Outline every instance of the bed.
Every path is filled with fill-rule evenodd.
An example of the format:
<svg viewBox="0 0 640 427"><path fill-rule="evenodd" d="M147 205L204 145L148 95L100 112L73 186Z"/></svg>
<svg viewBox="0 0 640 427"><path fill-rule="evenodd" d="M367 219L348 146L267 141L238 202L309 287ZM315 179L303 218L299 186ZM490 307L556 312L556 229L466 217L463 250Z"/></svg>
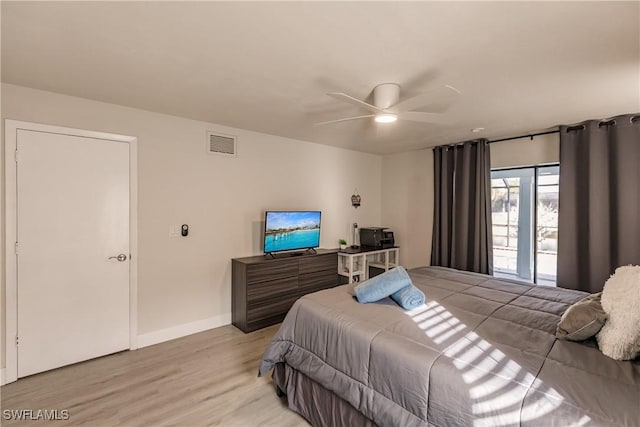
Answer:
<svg viewBox="0 0 640 427"><path fill-rule="evenodd" d="M640 426L640 360L621 362L605 357L592 342L572 342L555 339L556 325L565 308L587 295L579 291L531 285L485 275L438 267L422 267L409 270L413 283L426 294L426 305L406 312L389 299L370 304L360 304L355 300L352 285L341 286L304 296L295 303L260 361L260 376L273 370L273 381L287 396L289 407L317 426L567 426L571 425Z"/></svg>

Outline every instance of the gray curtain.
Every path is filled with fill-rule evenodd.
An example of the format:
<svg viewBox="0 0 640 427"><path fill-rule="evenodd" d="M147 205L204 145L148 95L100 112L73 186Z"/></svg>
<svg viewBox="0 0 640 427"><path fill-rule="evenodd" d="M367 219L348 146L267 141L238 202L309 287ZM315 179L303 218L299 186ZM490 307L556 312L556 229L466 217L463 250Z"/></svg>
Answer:
<svg viewBox="0 0 640 427"><path fill-rule="evenodd" d="M640 264L640 116L622 115L606 122L588 121L577 125L560 127L560 164L558 254L558 286L587 291L592 293L601 291L605 282L619 265Z"/></svg>
<svg viewBox="0 0 640 427"><path fill-rule="evenodd" d="M490 162L489 142L483 139L452 146L442 146L434 148L435 195L433 232L431 258L431 265L448 267L489 274L493 274L492 245Z"/></svg>

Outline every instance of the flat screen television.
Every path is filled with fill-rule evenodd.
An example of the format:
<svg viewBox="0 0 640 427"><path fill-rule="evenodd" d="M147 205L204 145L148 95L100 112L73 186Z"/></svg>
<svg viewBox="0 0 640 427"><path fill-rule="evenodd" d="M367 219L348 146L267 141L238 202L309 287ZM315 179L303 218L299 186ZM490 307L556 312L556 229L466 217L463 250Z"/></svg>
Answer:
<svg viewBox="0 0 640 427"><path fill-rule="evenodd" d="M264 243L264 253L268 254L276 252L318 248L320 244L320 235L321 211L266 211L265 216Z"/></svg>

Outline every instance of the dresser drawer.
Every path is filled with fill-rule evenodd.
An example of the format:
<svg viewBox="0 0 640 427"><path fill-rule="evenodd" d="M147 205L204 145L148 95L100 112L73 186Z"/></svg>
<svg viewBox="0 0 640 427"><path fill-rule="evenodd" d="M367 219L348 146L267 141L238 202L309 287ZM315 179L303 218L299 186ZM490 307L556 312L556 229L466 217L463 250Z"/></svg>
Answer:
<svg viewBox="0 0 640 427"><path fill-rule="evenodd" d="M283 321L286 316L287 311L280 313L264 318L251 322L247 323L245 332L251 332L257 330L279 323Z"/></svg>
<svg viewBox="0 0 640 427"><path fill-rule="evenodd" d="M248 305L248 311L247 320L249 324L267 320L282 315L283 319L284 316L298 298L297 294L293 296L264 300L254 303Z"/></svg>
<svg viewBox="0 0 640 427"><path fill-rule="evenodd" d="M318 255L306 258L300 259L299 269L299 273L303 274L326 270L332 270L337 273L337 253L331 253L333 254Z"/></svg>
<svg viewBox="0 0 640 427"><path fill-rule="evenodd" d="M301 296L307 293L313 292L324 289L330 288L339 285L339 280L338 275L335 270L330 270L311 273L303 274L299 275L298 289Z"/></svg>
<svg viewBox="0 0 640 427"><path fill-rule="evenodd" d="M273 280L285 277L298 276L298 264L297 260L276 260L248 266L246 274L247 284L251 284L253 283Z"/></svg>
<svg viewBox="0 0 640 427"><path fill-rule="evenodd" d="M247 285L247 300L249 304L260 300L272 298L280 296L294 295L297 291L298 287L298 276L288 277L274 280L251 283Z"/></svg>

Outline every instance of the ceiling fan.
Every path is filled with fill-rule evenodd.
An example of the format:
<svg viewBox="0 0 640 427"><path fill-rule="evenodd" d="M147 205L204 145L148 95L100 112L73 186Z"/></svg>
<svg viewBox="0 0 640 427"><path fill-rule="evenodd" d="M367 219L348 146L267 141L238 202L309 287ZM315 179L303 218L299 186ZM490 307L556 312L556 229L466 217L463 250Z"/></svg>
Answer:
<svg viewBox="0 0 640 427"><path fill-rule="evenodd" d="M400 101L400 85L393 83L385 83L376 86L373 90L373 105L341 92L326 93L331 97L363 108L373 113L372 114L350 117L318 123L315 125L324 125L373 117L377 123L391 123L399 119L420 122L439 124L445 124L451 122L444 114L418 111L414 111L435 99L450 98L460 95L460 91L451 86L446 85L425 93Z"/></svg>

